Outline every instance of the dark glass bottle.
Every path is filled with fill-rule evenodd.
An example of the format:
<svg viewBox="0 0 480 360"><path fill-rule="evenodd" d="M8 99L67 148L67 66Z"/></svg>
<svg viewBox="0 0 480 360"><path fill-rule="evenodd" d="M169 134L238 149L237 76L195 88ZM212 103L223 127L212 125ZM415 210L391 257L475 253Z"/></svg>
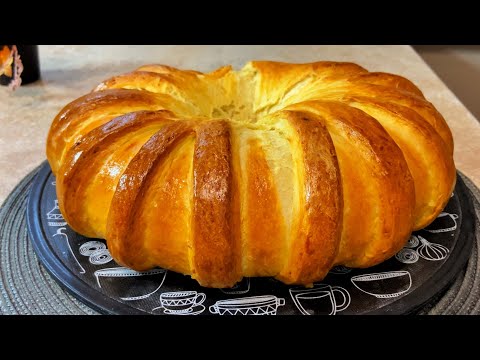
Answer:
<svg viewBox="0 0 480 360"><path fill-rule="evenodd" d="M18 53L23 66L23 70L20 75L21 79L21 85L32 83L40 78L40 71L38 51L38 45L16 45ZM15 76L9 77L4 74L0 76L0 85L9 85L12 80ZM12 49L13 45L7 45L9 49ZM15 62L13 65L14 72L16 67ZM0 45L0 49L3 48L4 45Z"/></svg>

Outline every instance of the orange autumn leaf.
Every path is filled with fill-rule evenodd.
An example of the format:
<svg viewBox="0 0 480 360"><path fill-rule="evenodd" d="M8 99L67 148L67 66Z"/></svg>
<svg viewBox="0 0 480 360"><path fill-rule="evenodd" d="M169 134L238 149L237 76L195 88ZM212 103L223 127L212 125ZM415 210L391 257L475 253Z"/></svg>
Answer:
<svg viewBox="0 0 480 360"><path fill-rule="evenodd" d="M14 59L13 55L13 51L12 51L7 47L9 46L4 45L2 49L0 51L0 75L4 74L9 77L12 77L12 64Z"/></svg>

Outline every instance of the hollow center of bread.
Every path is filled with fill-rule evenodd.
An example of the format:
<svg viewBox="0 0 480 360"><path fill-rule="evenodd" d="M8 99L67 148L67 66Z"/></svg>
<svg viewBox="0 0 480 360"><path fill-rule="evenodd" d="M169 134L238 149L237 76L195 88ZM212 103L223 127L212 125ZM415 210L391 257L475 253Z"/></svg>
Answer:
<svg viewBox="0 0 480 360"><path fill-rule="evenodd" d="M255 82L256 72L241 70L243 71L231 71L214 83L211 87L212 94L209 100L211 105L202 115L211 119L221 118L243 123L253 123L257 122L259 115L263 115L258 112L254 100L256 88L256 80Z"/></svg>
<svg viewBox="0 0 480 360"><path fill-rule="evenodd" d="M239 71L235 71L230 68L218 76L198 75L189 88L176 92L180 88L171 87L166 92L187 107L169 109L181 117L190 118L198 117L208 119L227 119L234 123L238 123L253 129L266 130L266 123L268 123L268 129L273 130L277 124L272 124L266 118L278 111L286 109L289 105L314 99L321 99L326 89L321 77L309 72L300 73L283 73L275 78L260 76L260 71L249 64ZM331 81L329 87L342 86L342 81Z"/></svg>
<svg viewBox="0 0 480 360"><path fill-rule="evenodd" d="M222 105L218 107L213 108L210 118L227 118L237 120L241 120L239 119L245 120L244 116L239 117L239 115L247 112L247 107L244 103L238 106L232 101L229 105ZM250 114L250 117L252 117L253 114Z"/></svg>
<svg viewBox="0 0 480 360"><path fill-rule="evenodd" d="M143 82L132 82L128 79L120 79L106 85L106 87L118 87L130 89L146 90L161 95L166 95L170 98L165 103L165 108L171 111L180 119L224 119L243 124L260 124L264 117L300 100L296 98L297 93L304 87L312 82L313 78L304 74L278 79L282 86L275 81L267 80L260 76L259 71L250 65L247 65L239 71L234 71L230 67L222 68L210 74L198 74L179 77L165 78L160 74L161 79L148 79Z"/></svg>

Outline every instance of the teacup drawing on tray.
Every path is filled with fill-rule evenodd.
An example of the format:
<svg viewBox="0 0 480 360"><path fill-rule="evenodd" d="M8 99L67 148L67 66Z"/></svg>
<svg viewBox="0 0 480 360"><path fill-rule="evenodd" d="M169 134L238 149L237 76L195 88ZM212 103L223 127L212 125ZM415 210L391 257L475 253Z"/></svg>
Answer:
<svg viewBox="0 0 480 360"><path fill-rule="evenodd" d="M167 270L158 268L146 271L140 272L124 267L117 267L113 268L107 268L95 271L94 275L100 288L108 289L108 293L125 301L129 301L145 299L158 291L162 286L166 276Z"/></svg>
<svg viewBox="0 0 480 360"><path fill-rule="evenodd" d="M260 296L248 297L234 299L220 300L210 307L209 309L212 314L225 315L276 315L278 307L285 305L285 299L277 297L273 295L264 295Z"/></svg>
<svg viewBox="0 0 480 360"><path fill-rule="evenodd" d="M351 299L349 292L341 286L333 286L326 284L320 283L318 284L314 284L313 288L297 287L289 289L290 294L298 310L304 315L334 315L338 312L345 310L350 305Z"/></svg>
<svg viewBox="0 0 480 360"><path fill-rule="evenodd" d="M201 313L205 310L205 306L202 305L206 298L206 295L203 293L199 293L196 291L178 291L176 292L165 292L160 295L160 300L161 306L157 307L151 310L154 311L163 310L163 314L176 315L197 315Z"/></svg>
<svg viewBox="0 0 480 360"><path fill-rule="evenodd" d="M384 299L389 298L397 297L407 292L411 288L412 284L410 272L401 270L403 271L394 271L378 273L364 274L351 277L351 281L356 288L365 293L375 297Z"/></svg>

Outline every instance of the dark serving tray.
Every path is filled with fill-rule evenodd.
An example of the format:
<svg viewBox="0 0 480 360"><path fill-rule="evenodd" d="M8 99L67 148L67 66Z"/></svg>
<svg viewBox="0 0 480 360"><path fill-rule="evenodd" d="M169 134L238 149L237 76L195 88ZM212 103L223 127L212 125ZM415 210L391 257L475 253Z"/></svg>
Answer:
<svg viewBox="0 0 480 360"><path fill-rule="evenodd" d="M37 175L28 199L27 218L29 235L35 251L43 265L60 284L77 298L98 311L109 314L214 315L291 315L397 314L414 313L433 297L445 289L465 265L471 252L474 234L473 204L469 192L461 178L457 174L457 185L447 206L437 219L427 228L414 233L405 247L396 256L381 264L367 269L334 268L324 280L307 289L302 287L285 285L271 278L246 278L231 289L211 289L202 287L189 277L159 268L144 272L137 272L120 266L112 260L104 240L86 238L76 233L66 224L57 206L55 178L46 162Z"/></svg>

